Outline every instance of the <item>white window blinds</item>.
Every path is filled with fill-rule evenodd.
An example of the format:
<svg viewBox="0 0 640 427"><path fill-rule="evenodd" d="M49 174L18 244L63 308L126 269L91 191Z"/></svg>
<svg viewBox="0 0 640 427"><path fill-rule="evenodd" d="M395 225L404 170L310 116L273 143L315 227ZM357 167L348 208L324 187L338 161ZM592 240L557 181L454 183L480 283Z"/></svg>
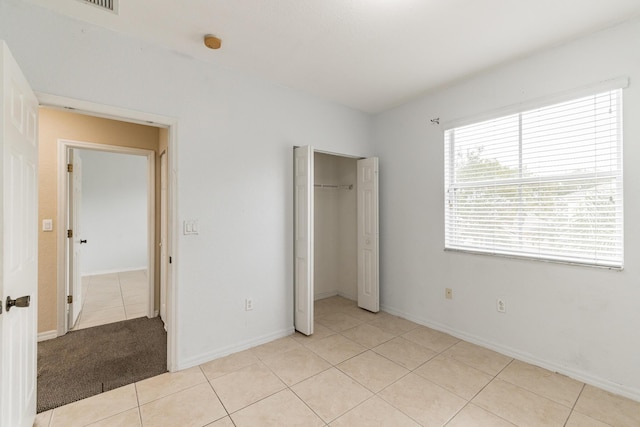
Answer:
<svg viewBox="0 0 640 427"><path fill-rule="evenodd" d="M621 90L614 90L562 103L446 130L445 137L445 248L450 249L622 268L623 260L623 222Z"/></svg>

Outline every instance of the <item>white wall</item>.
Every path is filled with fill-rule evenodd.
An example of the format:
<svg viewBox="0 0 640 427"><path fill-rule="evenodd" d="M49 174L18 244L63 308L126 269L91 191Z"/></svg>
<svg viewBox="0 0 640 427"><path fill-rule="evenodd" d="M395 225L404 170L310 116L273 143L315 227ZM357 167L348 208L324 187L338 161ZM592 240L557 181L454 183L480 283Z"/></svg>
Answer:
<svg viewBox="0 0 640 427"><path fill-rule="evenodd" d="M82 238L87 240L87 244L82 247L81 269L83 275L97 274L147 268L148 264L147 249L147 192L147 160L145 156L130 155L89 150L79 150L82 161L82 201L81 222Z"/></svg>
<svg viewBox="0 0 640 427"><path fill-rule="evenodd" d="M367 155L369 148L370 118L366 115L229 69L202 63L143 41L72 20L18 0L3 0L0 4L0 38L5 39L32 86L38 91L134 110L177 118L177 147L171 154L177 157L177 226L181 230L182 220L199 219L199 235L180 236L172 255L177 270L177 367L184 368L292 332L293 320L293 195L292 146L310 144L322 150ZM244 312L245 297L253 297L255 309Z"/></svg>
<svg viewBox="0 0 640 427"><path fill-rule="evenodd" d="M444 331L640 400L640 223L635 219L640 218L640 119L640 22L635 22L602 32L490 71L377 116L374 123L375 152L380 156L381 217L381 300L384 308ZM483 113L620 76L630 76L631 85L624 91L625 269L621 272L599 269L477 255L444 252L444 215L443 126L433 126L429 120L438 116L442 123ZM498 314L494 305L497 297L505 298L507 305L507 314ZM444 287L453 288L453 300L444 300Z"/></svg>

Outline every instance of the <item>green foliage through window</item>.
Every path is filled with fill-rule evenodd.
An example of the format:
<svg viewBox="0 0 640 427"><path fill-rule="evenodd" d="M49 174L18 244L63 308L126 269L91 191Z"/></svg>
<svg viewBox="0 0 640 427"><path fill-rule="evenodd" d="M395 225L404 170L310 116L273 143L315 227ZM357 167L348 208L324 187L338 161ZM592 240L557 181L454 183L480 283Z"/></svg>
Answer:
<svg viewBox="0 0 640 427"><path fill-rule="evenodd" d="M623 258L621 89L445 131L445 248L621 268Z"/></svg>

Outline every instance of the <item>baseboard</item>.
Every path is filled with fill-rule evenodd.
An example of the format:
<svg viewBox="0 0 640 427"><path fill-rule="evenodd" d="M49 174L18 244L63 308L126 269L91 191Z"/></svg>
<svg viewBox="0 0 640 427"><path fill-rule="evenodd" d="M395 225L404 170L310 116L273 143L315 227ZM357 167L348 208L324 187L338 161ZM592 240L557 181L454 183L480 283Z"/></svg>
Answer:
<svg viewBox="0 0 640 427"><path fill-rule="evenodd" d="M332 297L338 295L338 292L336 291L328 291L330 292L316 293L314 295L314 300L318 300L327 298Z"/></svg>
<svg viewBox="0 0 640 427"><path fill-rule="evenodd" d="M47 331L39 333L38 333L37 337L37 341L39 342L57 338L58 337L57 330L49 330L51 331Z"/></svg>
<svg viewBox="0 0 640 427"><path fill-rule="evenodd" d="M115 269L103 270L90 272L86 272L81 274L81 277L86 277L98 275L110 274L126 272L144 270L145 272L149 269L148 268L147 266L142 266L138 267L120 268Z"/></svg>
<svg viewBox="0 0 640 427"><path fill-rule="evenodd" d="M337 295L346 299L352 300L353 301L357 301L357 296L355 295L350 295L343 292L338 292Z"/></svg>
<svg viewBox="0 0 640 427"><path fill-rule="evenodd" d="M178 371L193 367L231 354L251 348L281 338L288 336L295 332L294 326L273 333L254 338L229 346L221 348L211 352L206 353L179 361L176 364Z"/></svg>
<svg viewBox="0 0 640 427"><path fill-rule="evenodd" d="M385 305L381 305L381 310L393 315L404 318L416 323L453 336L463 340L492 350L502 354L533 365L567 376L576 380L628 398L640 402L640 390L622 385L591 374L587 372L566 367L507 346L488 341L483 338L461 331L451 328L439 323L409 315L398 309Z"/></svg>
<svg viewBox="0 0 640 427"><path fill-rule="evenodd" d="M337 291L328 291L330 292L318 293L314 295L314 300L319 300L332 297L334 296L338 296L351 300L357 300L357 296L351 295L349 295L343 292Z"/></svg>

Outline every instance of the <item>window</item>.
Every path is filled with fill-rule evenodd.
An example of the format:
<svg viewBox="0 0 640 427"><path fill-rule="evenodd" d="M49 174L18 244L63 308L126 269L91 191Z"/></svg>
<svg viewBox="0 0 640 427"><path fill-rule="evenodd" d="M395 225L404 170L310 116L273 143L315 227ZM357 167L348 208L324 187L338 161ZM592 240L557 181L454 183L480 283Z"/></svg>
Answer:
<svg viewBox="0 0 640 427"><path fill-rule="evenodd" d="M618 89L562 103L446 130L445 135L445 249L458 250L620 268L623 264L622 118L621 111L622 90Z"/></svg>

